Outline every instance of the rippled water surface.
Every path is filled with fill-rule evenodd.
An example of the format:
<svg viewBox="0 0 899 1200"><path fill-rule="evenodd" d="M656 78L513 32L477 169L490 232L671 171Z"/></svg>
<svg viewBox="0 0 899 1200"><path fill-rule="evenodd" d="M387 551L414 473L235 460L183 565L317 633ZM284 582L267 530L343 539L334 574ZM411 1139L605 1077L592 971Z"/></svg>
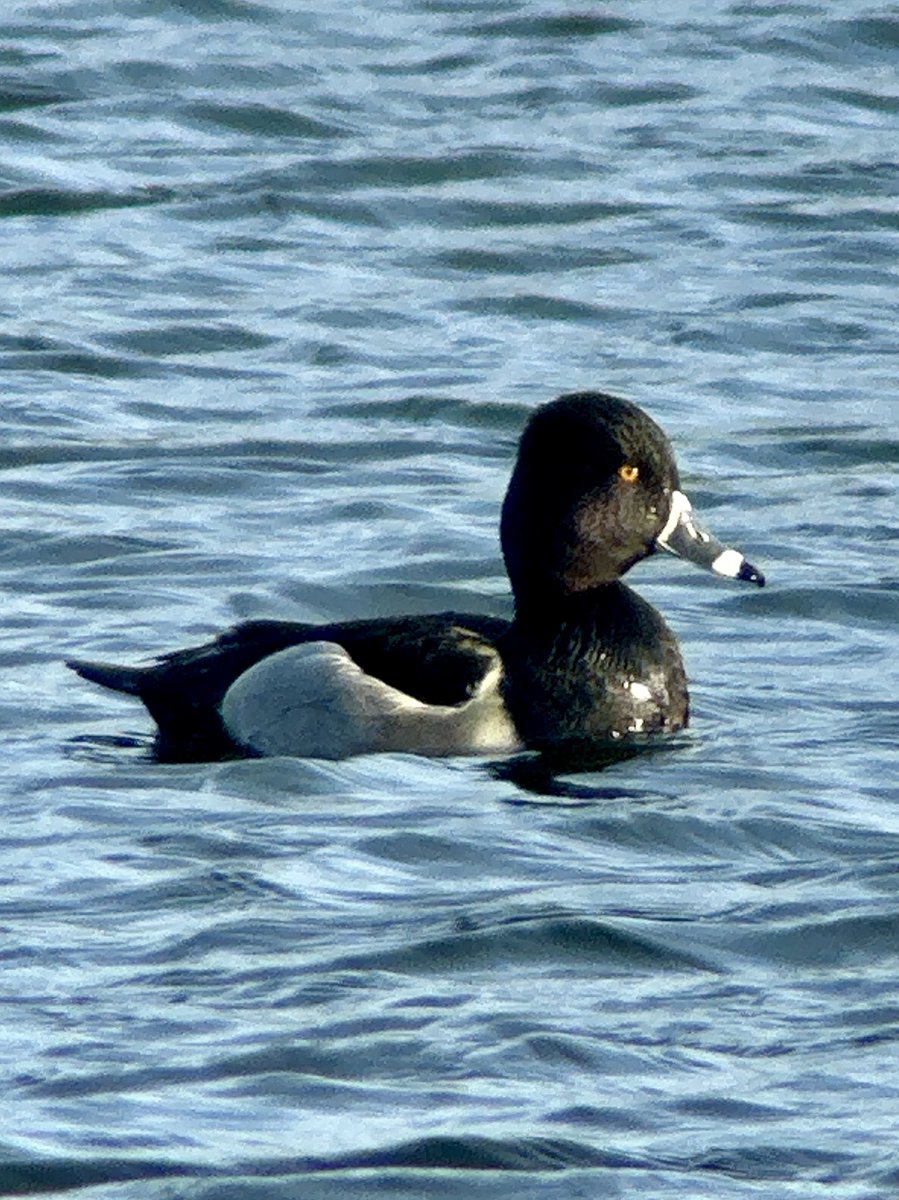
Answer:
<svg viewBox="0 0 899 1200"><path fill-rule="evenodd" d="M522 0L356 3L160 0L12 3L0 14L0 350L3 825L0 1194L85 1188L98 1198L443 1197L882 1197L899 1188L899 810L897 806L899 414L896 378L899 9L870 3L527 3ZM509 611L495 529L516 437L529 411L558 392L588 386L635 398L673 435L688 488L709 522L768 572L765 592L727 585L670 559L639 566L631 582L663 610L681 639L692 683L695 723L678 749L555 781L508 778L485 762L385 756L332 764L280 759L176 767L152 762L144 711L65 672L65 655L131 661L198 640L246 615L313 619L446 608Z"/></svg>

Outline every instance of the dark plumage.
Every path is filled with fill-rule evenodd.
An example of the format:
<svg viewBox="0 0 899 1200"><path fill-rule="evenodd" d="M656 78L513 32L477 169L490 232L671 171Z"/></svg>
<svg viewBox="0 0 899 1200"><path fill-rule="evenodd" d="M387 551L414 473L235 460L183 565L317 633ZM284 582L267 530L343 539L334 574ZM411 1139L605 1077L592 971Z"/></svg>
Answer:
<svg viewBox="0 0 899 1200"><path fill-rule="evenodd" d="M528 748L581 756L606 744L684 728L688 719L687 686L676 639L655 609L620 581L626 570L660 546L728 576L763 584L763 576L737 552L724 547L699 528L682 493L670 443L657 425L634 404L596 392L565 395L537 410L525 428L502 511L501 539L516 606L513 621L477 614L448 613L313 625L265 620L242 624L202 647L173 652L144 668L74 662L69 665L87 679L141 698L158 725L157 753L167 760L211 759L241 751L330 754L323 742L330 721L359 721L356 706L331 695L312 704L295 696L292 682L299 657L278 653L304 643L333 643L348 651L347 670L382 682L405 696L386 695L393 707L388 728L378 717L369 740L336 743L374 750L403 748L430 753L482 751L489 742L419 736L421 705L434 706L437 719L473 718L487 705L494 721L498 704L511 717L518 743ZM240 714L258 693L264 706L274 695L271 738L248 732ZM267 717L260 711L252 724L267 730ZM495 681L493 701L487 695L487 677ZM495 748L510 749L512 743L499 737Z"/></svg>

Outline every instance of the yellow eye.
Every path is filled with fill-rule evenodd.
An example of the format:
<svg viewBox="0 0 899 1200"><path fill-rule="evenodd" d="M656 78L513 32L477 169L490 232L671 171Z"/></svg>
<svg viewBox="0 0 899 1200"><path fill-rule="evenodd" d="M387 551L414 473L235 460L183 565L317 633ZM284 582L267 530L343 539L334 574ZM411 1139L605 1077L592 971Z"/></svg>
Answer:
<svg viewBox="0 0 899 1200"><path fill-rule="evenodd" d="M639 476L639 469L637 465L631 464L623 464L618 471L618 475L625 483L632 484L638 480Z"/></svg>

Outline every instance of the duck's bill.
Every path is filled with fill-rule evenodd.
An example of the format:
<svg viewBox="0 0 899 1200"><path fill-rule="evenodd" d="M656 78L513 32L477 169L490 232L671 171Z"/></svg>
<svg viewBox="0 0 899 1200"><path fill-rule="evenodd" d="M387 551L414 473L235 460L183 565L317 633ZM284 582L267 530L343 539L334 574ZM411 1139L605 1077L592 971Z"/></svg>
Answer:
<svg viewBox="0 0 899 1200"><path fill-rule="evenodd" d="M761 587L765 584L765 576L737 550L726 546L705 530L696 519L690 502L682 492L675 490L672 494L672 502L668 522L656 541L658 546L701 567L725 577L754 583Z"/></svg>

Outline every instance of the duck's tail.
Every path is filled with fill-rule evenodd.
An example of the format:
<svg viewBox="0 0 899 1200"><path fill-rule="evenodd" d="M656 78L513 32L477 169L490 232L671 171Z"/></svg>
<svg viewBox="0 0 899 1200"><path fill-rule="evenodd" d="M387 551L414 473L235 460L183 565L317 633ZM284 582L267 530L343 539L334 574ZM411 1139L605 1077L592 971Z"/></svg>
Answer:
<svg viewBox="0 0 899 1200"><path fill-rule="evenodd" d="M146 668L123 666L109 663L89 662L77 660L68 660L65 665L83 678L108 689L140 697L142 693L142 685L146 672Z"/></svg>

